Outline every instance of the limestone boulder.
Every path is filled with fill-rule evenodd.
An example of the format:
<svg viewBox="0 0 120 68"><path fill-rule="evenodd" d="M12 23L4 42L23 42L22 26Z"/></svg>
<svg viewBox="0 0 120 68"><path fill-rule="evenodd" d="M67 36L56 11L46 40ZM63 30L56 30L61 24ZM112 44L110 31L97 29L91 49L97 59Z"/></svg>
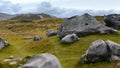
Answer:
<svg viewBox="0 0 120 68"><path fill-rule="evenodd" d="M45 54L40 54L35 56L30 59L27 63L20 67L18 68L61 68L61 65L59 61L56 56L52 55L53 54L43 53Z"/></svg>
<svg viewBox="0 0 120 68"><path fill-rule="evenodd" d="M77 36L81 37L79 36L83 36L93 34L117 34L118 33L117 30L111 28L106 26L100 22L98 21L92 16L86 13L87 14L85 14L81 16L74 16L65 20L59 27L58 30L58 34L61 39L65 36L69 34L73 34L74 32Z"/></svg>

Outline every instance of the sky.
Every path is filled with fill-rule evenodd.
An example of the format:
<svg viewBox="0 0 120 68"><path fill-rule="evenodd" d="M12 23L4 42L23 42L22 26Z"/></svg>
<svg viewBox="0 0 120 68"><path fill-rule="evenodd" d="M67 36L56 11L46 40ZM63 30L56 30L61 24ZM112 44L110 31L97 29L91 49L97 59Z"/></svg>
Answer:
<svg viewBox="0 0 120 68"><path fill-rule="evenodd" d="M60 17L67 17L75 15L80 15L86 13L88 13L92 15L104 15L114 13L120 13L120 7L119 9L120 5L120 0L113 0L115 1L111 0L0 0L0 13L16 14L25 13L45 13Z"/></svg>

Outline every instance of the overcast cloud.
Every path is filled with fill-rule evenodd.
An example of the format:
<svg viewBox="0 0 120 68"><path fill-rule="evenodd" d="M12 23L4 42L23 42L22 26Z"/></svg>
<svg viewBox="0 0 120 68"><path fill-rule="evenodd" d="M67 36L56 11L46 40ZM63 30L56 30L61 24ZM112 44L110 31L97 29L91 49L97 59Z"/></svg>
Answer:
<svg viewBox="0 0 120 68"><path fill-rule="evenodd" d="M120 13L120 7L119 9L120 3L119 5L120 1L120 0L114 0L116 1L108 0L0 0L0 13L16 14L23 13L45 13L53 15L59 17L69 17L75 15L82 15L80 14L88 13L92 15L104 15L114 13Z"/></svg>

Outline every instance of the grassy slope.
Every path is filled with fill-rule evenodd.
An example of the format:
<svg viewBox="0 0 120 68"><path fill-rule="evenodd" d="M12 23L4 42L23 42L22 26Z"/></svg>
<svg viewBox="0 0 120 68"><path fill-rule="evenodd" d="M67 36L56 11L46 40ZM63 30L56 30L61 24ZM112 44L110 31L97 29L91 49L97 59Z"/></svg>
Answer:
<svg viewBox="0 0 120 68"><path fill-rule="evenodd" d="M8 41L11 45L7 47L0 51L0 61L1 61L5 58L11 55L13 55L17 57L25 57L27 55L32 55L44 53L51 53L57 56L59 59L62 65L62 68L120 68L117 66L117 62L110 63L108 62L93 63L87 64L89 63L83 64L81 64L79 63L81 55L85 53L89 46L94 40L101 39L105 40L109 39L114 41L118 43L120 43L119 38L120 40L120 34L116 35L91 35L83 37L80 38L80 40L74 43L65 45L61 44L59 39L58 36L57 36L46 38L40 41L26 40L23 39L24 36L29 35L33 35L38 34L36 35L41 35L45 36L45 31L43 31L47 28L46 27L44 28L38 29L40 28L33 27L35 28L30 30L26 30L22 32L21 33L18 29L17 32L15 31L10 30L12 29L7 29L6 27L6 29L3 27L5 30L0 30L0 36ZM62 21L60 20L55 20L55 19L51 21L50 19L46 19L48 20L33 21L38 23L35 24L41 24L38 26L44 26L44 25L50 28L50 29L56 29L56 27L60 24L52 25L51 24L50 22L54 23L55 22L59 23ZM50 23L49 25L45 25L44 23ZM15 26L17 25L12 25ZM20 22L19 24L21 24ZM52 26L52 28L50 27ZM25 26L24 28L26 28ZM22 27L21 29L23 29ZM10 68L9 66L8 68ZM11 68L13 68L12 66Z"/></svg>

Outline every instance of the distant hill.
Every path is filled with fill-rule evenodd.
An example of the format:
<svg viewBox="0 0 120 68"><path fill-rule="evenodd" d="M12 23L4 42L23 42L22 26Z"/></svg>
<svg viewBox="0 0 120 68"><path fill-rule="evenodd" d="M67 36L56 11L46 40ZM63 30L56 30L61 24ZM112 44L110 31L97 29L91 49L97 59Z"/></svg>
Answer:
<svg viewBox="0 0 120 68"><path fill-rule="evenodd" d="M15 17L11 18L11 20L36 20L46 18L54 18L56 17L46 14L43 13L39 14L20 14Z"/></svg>
<svg viewBox="0 0 120 68"><path fill-rule="evenodd" d="M15 17L15 15L11 15L3 13L0 13L0 20L5 20Z"/></svg>

